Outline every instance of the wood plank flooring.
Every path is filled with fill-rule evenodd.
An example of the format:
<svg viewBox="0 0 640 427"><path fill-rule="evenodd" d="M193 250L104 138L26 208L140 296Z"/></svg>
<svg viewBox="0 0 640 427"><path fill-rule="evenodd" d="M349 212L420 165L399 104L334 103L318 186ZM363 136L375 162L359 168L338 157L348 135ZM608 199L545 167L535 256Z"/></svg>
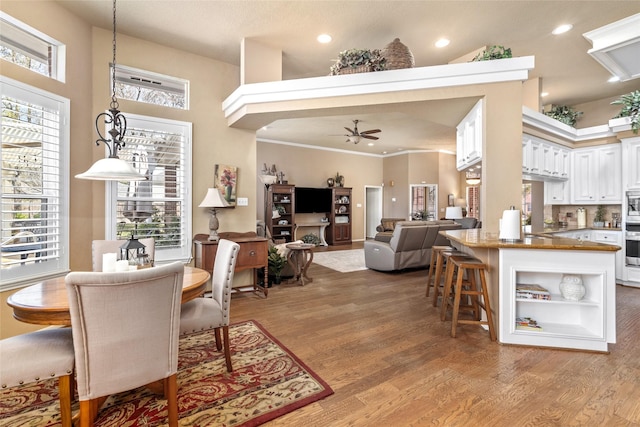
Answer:
<svg viewBox="0 0 640 427"><path fill-rule="evenodd" d="M343 274L312 263L308 274L315 280L303 287L285 284L271 288L267 300L254 294L233 294L231 322L253 319L259 322L334 388L335 394L270 422L266 426L493 426L623 426L640 425L640 289L617 285L617 343L610 346L610 354L604 354L503 345L489 341L488 332L475 325L460 326L457 338L450 338L450 322L440 322L439 312L425 296L426 269L396 273L384 273L368 270ZM340 250L362 247L362 242L350 246L322 248L317 250Z"/></svg>

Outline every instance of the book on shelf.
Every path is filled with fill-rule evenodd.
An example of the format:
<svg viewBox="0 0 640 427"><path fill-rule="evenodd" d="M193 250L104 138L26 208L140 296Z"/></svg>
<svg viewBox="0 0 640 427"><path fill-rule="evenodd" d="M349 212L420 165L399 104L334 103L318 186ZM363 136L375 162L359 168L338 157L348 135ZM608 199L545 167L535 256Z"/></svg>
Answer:
<svg viewBox="0 0 640 427"><path fill-rule="evenodd" d="M545 288L539 285L535 284L516 284L516 298L531 299L550 300L551 296L550 292Z"/></svg>
<svg viewBox="0 0 640 427"><path fill-rule="evenodd" d="M527 317L517 317L516 320L516 329L519 330L542 331L543 329L533 318Z"/></svg>

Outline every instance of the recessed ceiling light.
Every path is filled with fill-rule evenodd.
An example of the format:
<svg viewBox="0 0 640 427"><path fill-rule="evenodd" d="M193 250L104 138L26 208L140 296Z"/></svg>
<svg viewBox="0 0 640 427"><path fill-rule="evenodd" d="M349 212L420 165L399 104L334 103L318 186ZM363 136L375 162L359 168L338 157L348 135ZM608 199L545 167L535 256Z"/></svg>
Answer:
<svg viewBox="0 0 640 427"><path fill-rule="evenodd" d="M620 77L616 76L613 76L607 80L609 81L607 82L612 83L620 81Z"/></svg>
<svg viewBox="0 0 640 427"><path fill-rule="evenodd" d="M557 35L565 33L569 31L573 28L573 25L569 24L564 24L555 28L552 32L552 34Z"/></svg>
<svg viewBox="0 0 640 427"><path fill-rule="evenodd" d="M329 43L332 41L332 37L330 35L326 34L319 34L321 35L317 36L317 41L324 44Z"/></svg>
<svg viewBox="0 0 640 427"><path fill-rule="evenodd" d="M370 146L374 146L374 143L370 142L366 145Z"/></svg>
<svg viewBox="0 0 640 427"><path fill-rule="evenodd" d="M441 38L435 42L435 46L439 48L445 47L446 46L450 44L450 40L449 40L445 38Z"/></svg>
<svg viewBox="0 0 640 427"><path fill-rule="evenodd" d="M383 151L382 154L387 154L387 151Z"/></svg>
<svg viewBox="0 0 640 427"><path fill-rule="evenodd" d="M541 97L545 97L549 95L549 93L547 92L541 92L540 95Z"/></svg>

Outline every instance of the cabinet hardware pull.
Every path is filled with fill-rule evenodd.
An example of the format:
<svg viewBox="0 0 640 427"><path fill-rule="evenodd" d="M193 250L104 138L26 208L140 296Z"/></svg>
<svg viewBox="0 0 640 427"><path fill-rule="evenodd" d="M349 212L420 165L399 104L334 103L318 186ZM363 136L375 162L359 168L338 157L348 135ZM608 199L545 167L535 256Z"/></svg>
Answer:
<svg viewBox="0 0 640 427"><path fill-rule="evenodd" d="M251 256L255 256L256 255L256 251L255 250L251 250L253 251L250 251L249 255Z"/></svg>

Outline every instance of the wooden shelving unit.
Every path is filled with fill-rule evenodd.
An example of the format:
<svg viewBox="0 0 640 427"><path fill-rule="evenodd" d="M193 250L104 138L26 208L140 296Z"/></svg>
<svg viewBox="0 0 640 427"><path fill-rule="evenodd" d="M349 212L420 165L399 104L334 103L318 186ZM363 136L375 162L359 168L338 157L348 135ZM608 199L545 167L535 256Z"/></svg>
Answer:
<svg viewBox="0 0 640 427"><path fill-rule="evenodd" d="M294 238L295 212L295 185L273 184L266 190L265 205L265 223L273 239L283 239L287 242L292 242ZM280 217L272 218L272 213L274 209L278 211Z"/></svg>
<svg viewBox="0 0 640 427"><path fill-rule="evenodd" d="M350 244L352 241L351 226L352 228L352 189L343 187L334 187L332 190L332 207L329 216L329 220L330 224L327 228L327 241L329 245L335 245Z"/></svg>

